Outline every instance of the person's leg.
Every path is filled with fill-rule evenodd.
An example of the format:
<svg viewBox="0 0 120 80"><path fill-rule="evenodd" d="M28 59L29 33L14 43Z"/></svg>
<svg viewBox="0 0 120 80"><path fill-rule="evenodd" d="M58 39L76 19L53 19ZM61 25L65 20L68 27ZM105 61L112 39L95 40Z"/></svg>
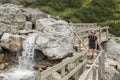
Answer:
<svg viewBox="0 0 120 80"><path fill-rule="evenodd" d="M95 50L96 49L92 49L92 54L94 57Z"/></svg>

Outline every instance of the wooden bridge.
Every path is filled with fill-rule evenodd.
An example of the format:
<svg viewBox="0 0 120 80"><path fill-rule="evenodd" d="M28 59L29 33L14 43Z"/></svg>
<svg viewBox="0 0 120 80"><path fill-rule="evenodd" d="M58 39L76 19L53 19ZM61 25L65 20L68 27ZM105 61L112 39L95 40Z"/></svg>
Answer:
<svg viewBox="0 0 120 80"><path fill-rule="evenodd" d="M63 77L59 80L104 80L105 68L105 53L101 46L100 45L100 50L97 50L96 52L97 54L95 58L92 62L90 66L91 67L87 67L88 62L87 55L88 47L87 49L85 42L86 44L85 40L87 37L90 31L92 30L96 31L96 34L99 40L99 43L103 43L101 42L109 40L108 39L108 28L110 27L98 27L96 23L89 23L83 24L84 23L80 24L68 24L74 29L75 39L78 39L78 44L73 47L76 47L77 49L77 53L76 51L72 57L69 57L64 60L60 63L40 73L39 74L40 78L39 76L38 80L52 80L47 78L49 77L49 76L55 72L61 73L59 74ZM71 65L69 64L75 64L75 66L71 71L67 70L67 67Z"/></svg>

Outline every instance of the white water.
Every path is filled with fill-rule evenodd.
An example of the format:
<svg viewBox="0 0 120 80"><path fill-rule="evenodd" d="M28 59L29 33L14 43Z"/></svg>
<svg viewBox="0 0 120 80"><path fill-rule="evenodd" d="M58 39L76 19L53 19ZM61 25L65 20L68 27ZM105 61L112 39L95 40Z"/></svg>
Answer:
<svg viewBox="0 0 120 80"><path fill-rule="evenodd" d="M24 42L23 45L23 50L22 55L19 59L19 64L17 68L13 68L15 69L10 72L6 73L4 73L0 74L0 77L1 75L4 79L1 80L35 80L35 77L33 69L32 70L33 64L34 50L34 45L36 34L32 34L30 35L29 36Z"/></svg>
<svg viewBox="0 0 120 80"><path fill-rule="evenodd" d="M30 37L29 37L24 41L23 45L23 49L24 51L22 53L22 57L19 58L19 69L25 69L32 70L33 64L34 50L34 49L35 35L33 34L34 35L30 35Z"/></svg>

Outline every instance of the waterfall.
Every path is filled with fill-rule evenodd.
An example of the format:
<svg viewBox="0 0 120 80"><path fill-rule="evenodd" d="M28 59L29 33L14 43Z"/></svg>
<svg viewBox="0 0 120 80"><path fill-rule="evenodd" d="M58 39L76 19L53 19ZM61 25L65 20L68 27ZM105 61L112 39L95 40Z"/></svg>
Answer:
<svg viewBox="0 0 120 80"><path fill-rule="evenodd" d="M34 35L28 35L31 37L29 37L24 41L23 46L23 50L22 55L19 59L19 69L25 69L32 70L33 64L34 51L34 47L35 37L37 37L33 34Z"/></svg>
<svg viewBox="0 0 120 80"><path fill-rule="evenodd" d="M19 59L19 64L17 68L12 69L12 71L11 72L3 73L0 74L0 80L1 80L2 77L2 80L35 80L35 75L33 69L32 70L33 64L34 50L34 45L36 34L30 34L27 39L23 42L23 50L22 55Z"/></svg>

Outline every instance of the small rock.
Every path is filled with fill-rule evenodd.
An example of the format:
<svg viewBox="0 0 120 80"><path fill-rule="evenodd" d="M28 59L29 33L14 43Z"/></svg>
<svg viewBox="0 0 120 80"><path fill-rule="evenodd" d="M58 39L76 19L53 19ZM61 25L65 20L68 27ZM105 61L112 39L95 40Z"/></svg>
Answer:
<svg viewBox="0 0 120 80"><path fill-rule="evenodd" d="M60 74L57 72L55 72L51 74L46 80L61 80L62 78Z"/></svg>
<svg viewBox="0 0 120 80"><path fill-rule="evenodd" d="M32 22L28 21L26 21L25 24L25 30L32 30Z"/></svg>
<svg viewBox="0 0 120 80"><path fill-rule="evenodd" d="M6 67L4 63L0 64L0 70L6 69L4 68Z"/></svg>
<svg viewBox="0 0 120 80"><path fill-rule="evenodd" d="M73 70L76 66L76 63L71 63L67 65L67 70L69 71Z"/></svg>
<svg viewBox="0 0 120 80"><path fill-rule="evenodd" d="M117 65L117 69L120 73L120 64Z"/></svg>
<svg viewBox="0 0 120 80"><path fill-rule="evenodd" d="M4 54L0 54L0 61L1 63L4 57Z"/></svg>

